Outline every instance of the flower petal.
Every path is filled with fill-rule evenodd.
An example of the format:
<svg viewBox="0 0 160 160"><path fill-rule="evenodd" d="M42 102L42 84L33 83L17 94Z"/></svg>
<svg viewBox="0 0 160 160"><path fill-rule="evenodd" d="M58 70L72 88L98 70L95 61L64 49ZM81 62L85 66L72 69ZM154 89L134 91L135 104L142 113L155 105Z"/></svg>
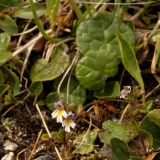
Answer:
<svg viewBox="0 0 160 160"><path fill-rule="evenodd" d="M76 125L71 119L70 125L73 129Z"/></svg>
<svg viewBox="0 0 160 160"><path fill-rule="evenodd" d="M66 118L67 118L67 114L64 109L62 112L63 117Z"/></svg>
<svg viewBox="0 0 160 160"><path fill-rule="evenodd" d="M127 90L129 91L129 94L131 90L131 86L125 86L124 88ZM125 87L126 87L127 88L125 88Z"/></svg>
<svg viewBox="0 0 160 160"><path fill-rule="evenodd" d="M67 116L71 116L69 117L74 118L74 114L70 111L67 115Z"/></svg>
<svg viewBox="0 0 160 160"><path fill-rule="evenodd" d="M66 121L64 120L62 123L62 127L64 127L66 125Z"/></svg>
<svg viewBox="0 0 160 160"><path fill-rule="evenodd" d="M55 111L51 113L52 118L55 118L57 115L57 110L55 110Z"/></svg>
<svg viewBox="0 0 160 160"><path fill-rule="evenodd" d="M121 98L125 99L126 97L126 96L131 92L124 89L121 91L120 100Z"/></svg>
<svg viewBox="0 0 160 160"><path fill-rule="evenodd" d="M59 101L54 103L55 108L62 107L64 108L63 104Z"/></svg>
<svg viewBox="0 0 160 160"><path fill-rule="evenodd" d="M62 123L62 116L57 116L57 123Z"/></svg>
<svg viewBox="0 0 160 160"><path fill-rule="evenodd" d="M70 132L70 126L65 126L65 130L66 132Z"/></svg>

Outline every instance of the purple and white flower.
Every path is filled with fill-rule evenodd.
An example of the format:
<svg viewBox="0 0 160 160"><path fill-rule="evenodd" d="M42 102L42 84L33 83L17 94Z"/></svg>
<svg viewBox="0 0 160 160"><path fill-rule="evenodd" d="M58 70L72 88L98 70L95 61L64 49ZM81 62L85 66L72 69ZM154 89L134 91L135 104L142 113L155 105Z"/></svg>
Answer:
<svg viewBox="0 0 160 160"><path fill-rule="evenodd" d="M62 127L65 127L65 131L68 132L70 132L70 127L73 128L77 125L72 121L72 120L74 116L75 115L71 112L69 112L66 119L62 122Z"/></svg>
<svg viewBox="0 0 160 160"><path fill-rule="evenodd" d="M67 118L67 114L65 110L64 109L64 105L59 101L57 102L55 102L54 105L56 109L55 111L51 113L52 118L53 118L57 117L57 121L56 119L57 123L62 123L63 119L62 117Z"/></svg>
<svg viewBox="0 0 160 160"><path fill-rule="evenodd" d="M126 97L129 93L130 95L131 90L131 86L124 86L124 89L121 91L120 100L121 98L126 99Z"/></svg>

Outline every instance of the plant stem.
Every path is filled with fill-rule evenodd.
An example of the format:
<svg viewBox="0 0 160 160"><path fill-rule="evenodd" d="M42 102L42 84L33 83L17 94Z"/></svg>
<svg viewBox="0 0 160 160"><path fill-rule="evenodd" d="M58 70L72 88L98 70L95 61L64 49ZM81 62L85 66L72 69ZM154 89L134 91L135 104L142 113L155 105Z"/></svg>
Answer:
<svg viewBox="0 0 160 160"><path fill-rule="evenodd" d="M92 13L91 9L89 5L85 3L86 11L90 17L92 14Z"/></svg>
<svg viewBox="0 0 160 160"><path fill-rule="evenodd" d="M63 129L63 143L65 147L65 150L67 148L66 135L66 133Z"/></svg>
<svg viewBox="0 0 160 160"><path fill-rule="evenodd" d="M130 5L129 3L133 2L131 1L133 0L127 0L124 2L129 4L127 5L123 5L120 9L120 13L118 14L120 14L119 18L123 20L123 16L127 11Z"/></svg>
<svg viewBox="0 0 160 160"><path fill-rule="evenodd" d="M121 0L115 0L115 11L114 12L117 17L121 16L119 15L120 13L120 6Z"/></svg>
<svg viewBox="0 0 160 160"><path fill-rule="evenodd" d="M47 35L42 26L39 20L36 12L35 9L34 5L33 0L30 0L30 4L32 9L32 14L33 12L34 19L39 30L46 40L47 39L49 41L54 42L52 43L59 42L63 39L53 38L48 35Z"/></svg>
<svg viewBox="0 0 160 160"><path fill-rule="evenodd" d="M83 15L81 11L76 4L74 0L68 0L71 5L73 8L79 20L82 21L84 19Z"/></svg>
<svg viewBox="0 0 160 160"><path fill-rule="evenodd" d="M46 0L46 3L48 15L50 19L50 23L53 23L55 21L57 13L60 0L53 0L55 1L51 0Z"/></svg>
<svg viewBox="0 0 160 160"><path fill-rule="evenodd" d="M151 3L146 3L143 8L143 11L141 16L143 17L146 11L150 4ZM148 0L148 2L152 2L154 0Z"/></svg>

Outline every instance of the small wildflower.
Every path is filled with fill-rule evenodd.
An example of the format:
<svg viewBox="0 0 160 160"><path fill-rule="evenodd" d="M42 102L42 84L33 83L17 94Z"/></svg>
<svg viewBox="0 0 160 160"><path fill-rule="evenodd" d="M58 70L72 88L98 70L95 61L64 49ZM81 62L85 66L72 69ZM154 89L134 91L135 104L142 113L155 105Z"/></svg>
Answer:
<svg viewBox="0 0 160 160"><path fill-rule="evenodd" d="M120 100L121 98L126 99L126 96L130 93L131 89L131 86L124 86L124 89L121 91Z"/></svg>
<svg viewBox="0 0 160 160"><path fill-rule="evenodd" d="M51 113L52 118L58 117L57 118L57 120L56 120L58 124L59 122L62 123L62 117L67 118L67 113L65 112L63 104L59 101L57 102L55 102L54 105L56 109L55 111Z"/></svg>
<svg viewBox="0 0 160 160"><path fill-rule="evenodd" d="M62 127L65 127L65 131L68 132L70 132L70 127L74 128L76 125L72 120L72 119L74 116L75 115L71 112L69 112L66 119L62 122Z"/></svg>

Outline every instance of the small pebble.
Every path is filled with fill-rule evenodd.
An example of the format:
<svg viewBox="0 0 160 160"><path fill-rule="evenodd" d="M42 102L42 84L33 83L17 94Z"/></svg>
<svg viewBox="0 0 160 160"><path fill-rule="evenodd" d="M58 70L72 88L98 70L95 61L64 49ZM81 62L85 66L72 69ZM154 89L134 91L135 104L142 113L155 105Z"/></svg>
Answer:
<svg viewBox="0 0 160 160"><path fill-rule="evenodd" d="M51 156L47 155L45 156L40 156L37 158L32 160L53 160L53 158Z"/></svg>
<svg viewBox="0 0 160 160"><path fill-rule="evenodd" d="M15 151L18 147L18 145L16 143L12 142L9 140L5 140L4 145L3 143L4 149L4 150Z"/></svg>
<svg viewBox="0 0 160 160"><path fill-rule="evenodd" d="M10 152L3 157L2 158L1 160L14 160L14 153L12 152Z"/></svg>

